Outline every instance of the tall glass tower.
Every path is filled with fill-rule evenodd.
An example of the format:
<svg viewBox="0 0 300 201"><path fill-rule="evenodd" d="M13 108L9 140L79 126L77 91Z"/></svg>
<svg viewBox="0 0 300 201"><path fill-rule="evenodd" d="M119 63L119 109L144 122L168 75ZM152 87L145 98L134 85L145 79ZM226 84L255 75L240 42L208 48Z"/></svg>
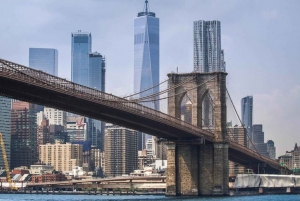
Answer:
<svg viewBox="0 0 300 201"><path fill-rule="evenodd" d="M218 21L208 21L200 20L198 21L194 21L194 71L199 72L216 72L220 71L225 72L224 52L221 48L221 23Z"/></svg>
<svg viewBox="0 0 300 201"><path fill-rule="evenodd" d="M253 97L251 96L247 96L243 98L242 97L241 104L241 116L242 122L247 131L247 133L250 139L253 141L252 127L253 125ZM249 144L251 144L250 142Z"/></svg>
<svg viewBox="0 0 300 201"><path fill-rule="evenodd" d="M91 33L85 32L81 32L80 29L77 33L72 33L72 64L71 68L72 70L72 74L71 78L73 82L89 87L102 91L105 91L105 60L103 56L97 52L92 53L92 38ZM88 129L87 131L88 135L88 139L93 147L100 148L103 152L104 148L104 123L100 121L88 118Z"/></svg>
<svg viewBox="0 0 300 201"><path fill-rule="evenodd" d="M56 49L46 48L29 48L29 67L46 72L47 73L56 76L58 76L58 52Z"/></svg>
<svg viewBox="0 0 300 201"><path fill-rule="evenodd" d="M134 20L134 92L140 92L155 86L157 86L140 94L137 98L144 97L149 95L154 94L159 92L159 35L159 20L154 13L149 11L148 1L146 0L145 3L143 12L139 12L137 16ZM154 109L159 111L159 101L151 101L153 102L144 103L142 104L146 106ZM142 142L144 148L146 140L152 137L146 134ZM141 144L140 133L139 136L139 149L141 148ZM158 100L158 96L154 98Z"/></svg>
<svg viewBox="0 0 300 201"><path fill-rule="evenodd" d="M71 62L71 81L85 86L89 86L89 53L91 53L92 45L92 38L91 33L85 32L81 32L81 30L77 31L79 32L73 33L72 33Z"/></svg>

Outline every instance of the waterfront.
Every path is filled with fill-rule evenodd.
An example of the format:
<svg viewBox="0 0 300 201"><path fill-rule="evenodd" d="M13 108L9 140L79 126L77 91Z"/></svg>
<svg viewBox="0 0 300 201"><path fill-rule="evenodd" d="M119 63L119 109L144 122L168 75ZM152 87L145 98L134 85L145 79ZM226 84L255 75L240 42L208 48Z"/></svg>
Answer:
<svg viewBox="0 0 300 201"><path fill-rule="evenodd" d="M164 200L183 200L188 201L192 200L209 201L241 201L239 200L248 201L257 201L261 200L268 201L296 201L300 200L300 195L266 195L244 196L239 196L217 197L174 197L156 196L146 195L138 196L140 195L130 196L119 196L115 195L115 196L109 195L111 196L103 195L49 195L17 194L0 194L0 201L38 201L36 200L43 201L52 201L56 200L60 201L64 200L65 201L86 201L107 200L111 200L109 201L118 200L126 201L133 200L157 200L155 201Z"/></svg>

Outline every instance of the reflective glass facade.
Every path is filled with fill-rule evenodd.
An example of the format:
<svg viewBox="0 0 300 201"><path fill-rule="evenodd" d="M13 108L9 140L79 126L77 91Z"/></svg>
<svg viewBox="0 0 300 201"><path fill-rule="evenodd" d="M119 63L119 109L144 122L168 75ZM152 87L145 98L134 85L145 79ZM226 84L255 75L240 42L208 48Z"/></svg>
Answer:
<svg viewBox="0 0 300 201"><path fill-rule="evenodd" d="M0 133L2 133L2 137L5 145L8 163L10 167L11 151L11 99L9 98L4 97L0 96L0 123L1 121ZM4 161L3 160L2 149L0 149L0 167L1 169L5 169Z"/></svg>
<svg viewBox="0 0 300 201"><path fill-rule="evenodd" d="M253 117L253 98L252 96L248 96L243 98L242 97L241 104L241 117L242 123L243 123L245 128L247 129L247 133L251 140L253 141L252 133Z"/></svg>
<svg viewBox="0 0 300 201"><path fill-rule="evenodd" d="M72 33L71 58L71 81L85 86L89 86L89 53L91 53L91 49L92 39L91 33L82 32L78 31L80 32Z"/></svg>
<svg viewBox="0 0 300 201"><path fill-rule="evenodd" d="M206 21L201 20L197 21L194 21L194 71L199 72L216 72L220 71L225 72L224 52L221 48L221 23L218 21Z"/></svg>
<svg viewBox="0 0 300 201"><path fill-rule="evenodd" d="M138 13L138 17L134 19L134 93L138 92L143 91L159 84L159 19L155 17L155 13L151 12L148 12L147 5L146 1L146 11ZM145 146L146 141L152 137L150 135L144 134L139 133L139 137L138 142L142 142L144 145L138 145L139 149ZM154 94L159 92L159 86L158 86L139 94L139 97L144 97L149 95ZM155 101L142 104L146 106L154 109L159 111L159 101ZM158 99L159 97L154 98Z"/></svg>
<svg viewBox="0 0 300 201"><path fill-rule="evenodd" d="M32 68L45 72L52 75L58 76L58 52L56 49L46 48L29 48L29 67Z"/></svg>
<svg viewBox="0 0 300 201"><path fill-rule="evenodd" d="M71 77L73 82L89 87L94 88L98 90L105 91L105 60L103 56L97 52L92 53L92 38L91 33L89 33L78 31L80 32L72 33L72 75ZM87 121L88 123L87 128L88 141L90 141L92 146L104 150L104 122L88 118Z"/></svg>

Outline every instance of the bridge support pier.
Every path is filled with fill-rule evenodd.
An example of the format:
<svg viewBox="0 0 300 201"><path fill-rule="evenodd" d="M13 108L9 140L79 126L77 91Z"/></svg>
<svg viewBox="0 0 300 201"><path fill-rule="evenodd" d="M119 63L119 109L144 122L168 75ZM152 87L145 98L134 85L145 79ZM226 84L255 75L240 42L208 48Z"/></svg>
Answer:
<svg viewBox="0 0 300 201"><path fill-rule="evenodd" d="M228 155L228 144L221 143L217 143L202 145L189 144L167 143L168 150L167 151L168 162L166 183L167 183L166 195L183 195L187 196L210 195L229 195Z"/></svg>

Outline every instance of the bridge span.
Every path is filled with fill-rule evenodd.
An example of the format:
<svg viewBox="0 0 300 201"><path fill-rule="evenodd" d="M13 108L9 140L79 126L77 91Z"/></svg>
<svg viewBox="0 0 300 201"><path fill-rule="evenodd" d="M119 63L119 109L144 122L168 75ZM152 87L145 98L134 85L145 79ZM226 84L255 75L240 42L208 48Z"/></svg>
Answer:
<svg viewBox="0 0 300 201"><path fill-rule="evenodd" d="M12 98L52 107L127 127L166 139L168 143L168 158L167 195L195 195L228 194L228 159L249 167L256 167L259 163L267 172L278 173L282 167L275 161L259 154L229 139L226 130L226 73L209 73L169 74L169 85L170 89L168 104L170 115L148 108L135 102L74 83L64 79L5 60L0 59L0 94ZM206 93L210 93L216 105L214 109L215 117L215 129L213 133L202 128L202 100ZM175 94L184 91L184 88L196 88L195 92L191 91L185 92L194 100L193 113L193 120L191 124L180 120L180 102L184 96ZM190 78L192 76L196 78L182 87L174 87L177 83Z"/></svg>

